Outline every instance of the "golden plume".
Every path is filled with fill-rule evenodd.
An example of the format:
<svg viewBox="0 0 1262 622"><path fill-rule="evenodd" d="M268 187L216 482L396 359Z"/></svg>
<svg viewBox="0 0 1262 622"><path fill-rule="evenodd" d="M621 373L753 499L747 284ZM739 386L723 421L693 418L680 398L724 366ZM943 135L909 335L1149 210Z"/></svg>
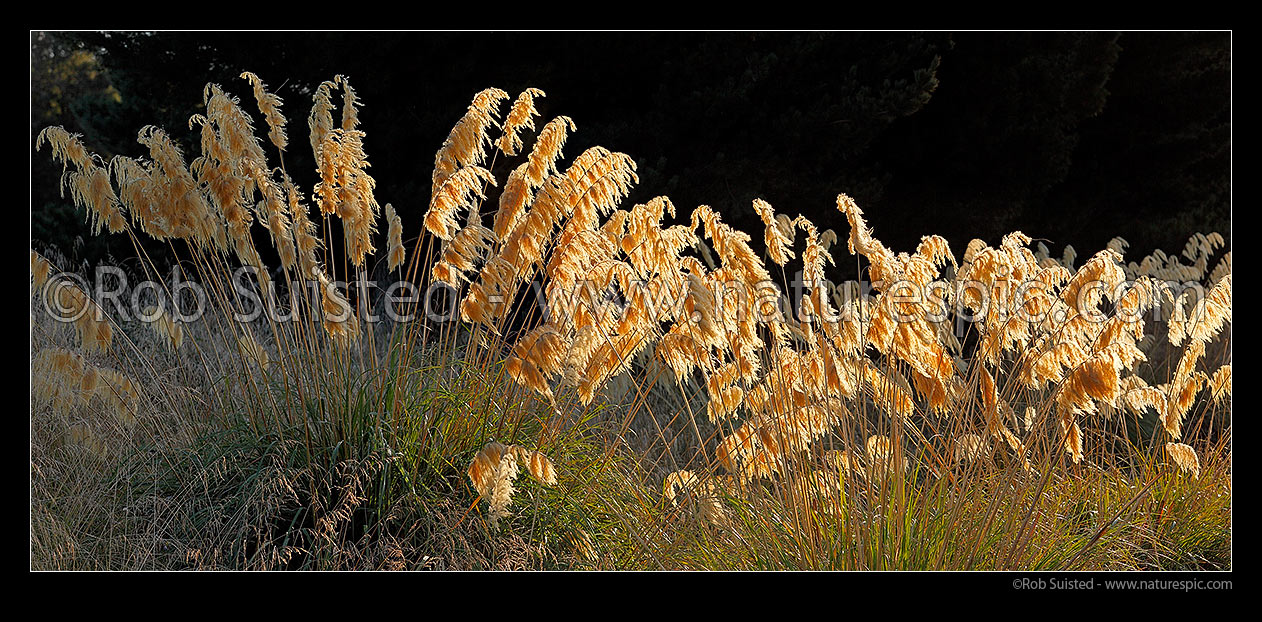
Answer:
<svg viewBox="0 0 1262 622"><path fill-rule="evenodd" d="M777 220L771 205L761 199L753 199L753 208L765 225L765 241L768 252L773 261L778 265L783 266L794 257L793 247L795 228L790 226L787 231L781 226L781 222Z"/></svg>
<svg viewBox="0 0 1262 622"><path fill-rule="evenodd" d="M475 455L467 473L479 495L479 500L486 499L490 510L489 517L493 528L497 528L499 519L509 516L508 507L515 491L513 485L519 471L519 465L524 463L533 477L546 485L556 484L555 470L551 460L539 452L528 450L519 446L490 442Z"/></svg>
<svg viewBox="0 0 1262 622"><path fill-rule="evenodd" d="M481 165L486 156L485 146L489 139L486 133L488 128L496 124L495 117L500 102L509 96L501 89L489 88L476 94L466 113L456 124L436 155L432 183L432 191L435 195L450 177L462 168Z"/></svg>
<svg viewBox="0 0 1262 622"><path fill-rule="evenodd" d="M1212 395L1215 401L1220 401L1231 395L1232 388L1231 369L1231 364L1224 364L1214 373L1210 381Z"/></svg>
<svg viewBox="0 0 1262 622"><path fill-rule="evenodd" d="M546 96L542 90L535 88L528 88L516 98L505 119L503 135L496 143L500 150L507 155L511 156L516 155L523 144L518 134L524 127L534 131L535 127L534 117L539 114L534 105L534 98Z"/></svg>
<svg viewBox="0 0 1262 622"><path fill-rule="evenodd" d="M240 77L249 81L253 88L253 92L260 110L263 114L269 127L269 137L271 141L280 151L284 151L287 145L287 137L285 133L286 119L280 111L282 101L280 97L273 93L267 93L265 83L254 74L248 71L242 73Z"/></svg>
<svg viewBox="0 0 1262 622"><path fill-rule="evenodd" d="M546 178L552 173L557 172L556 163L562 156L562 149L570 131L575 131L576 127L571 118L564 116L559 116L548 123L540 130L535 144L529 156L523 174L524 178L535 188L542 186Z"/></svg>
<svg viewBox="0 0 1262 622"><path fill-rule="evenodd" d="M402 239L402 226L401 219L390 203L386 204L386 215L388 223L388 266L391 271L396 269L405 261L405 251Z"/></svg>
<svg viewBox="0 0 1262 622"><path fill-rule="evenodd" d="M1166 452L1174 461L1181 471L1185 472L1192 473L1194 477L1199 477L1200 467L1199 460L1196 452L1191 446L1181 443L1167 442L1165 446Z"/></svg>
<svg viewBox="0 0 1262 622"><path fill-rule="evenodd" d="M450 241L460 229L457 219L459 210L477 210L477 205L472 198L485 199L483 190L484 184L495 185L494 177L486 169L476 166L467 166L445 177L441 186L435 190L430 206L425 218L425 228L442 240Z"/></svg>
<svg viewBox="0 0 1262 622"><path fill-rule="evenodd" d="M112 233L122 232L126 226L122 205L110 181L110 173L99 163L99 157L89 153L80 140L80 135L68 133L63 127L47 127L38 134L35 145L36 151L46 142L51 146L54 158L63 163L63 173L60 186L63 197L66 187L70 188L76 206L84 208L94 234L99 234L103 228ZM76 168L74 172L68 171L71 164Z"/></svg>

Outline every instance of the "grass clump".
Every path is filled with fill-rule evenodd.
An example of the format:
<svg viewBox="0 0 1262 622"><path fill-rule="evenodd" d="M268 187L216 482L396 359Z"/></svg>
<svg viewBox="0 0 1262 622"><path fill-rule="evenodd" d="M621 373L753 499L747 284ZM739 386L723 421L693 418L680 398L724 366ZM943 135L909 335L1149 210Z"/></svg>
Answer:
<svg viewBox="0 0 1262 622"><path fill-rule="evenodd" d="M413 238L403 211L378 204L356 92L342 75L316 88L308 124L316 168L310 205L283 162L290 145L279 100L256 75L245 73L268 129L266 145L238 100L216 84L205 90L206 112L189 120L200 131L201 153L190 164L164 130L147 126L138 135L149 157L102 160L60 127L39 134L65 169L63 183L97 229L131 236L146 279L165 271L144 257L139 235L163 240L204 295L194 298L164 280L146 294L144 321L114 318L42 254L31 252L32 293L33 563L39 567L318 569L379 568L1090 569L1230 568L1230 259L1223 236L1196 234L1179 256L1156 254L1127 264L1120 238L1079 265L1071 247L1058 258L1026 234L1014 231L994 246L976 239L958 256L942 237L927 235L913 253L893 251L876 238L853 199L839 194L836 207L847 237L756 201L767 253L704 204L683 219L666 196L627 208L621 205L638 179L630 156L593 146L566 163L562 151L574 121L558 116L534 133L538 88L525 91L499 116L509 94L494 88L478 93L435 156L430 204ZM872 294L824 276L840 258L871 278ZM41 311L50 301L73 322L56 322ZM793 262L800 262L802 289L789 292ZM369 281L404 285L376 292Z"/></svg>

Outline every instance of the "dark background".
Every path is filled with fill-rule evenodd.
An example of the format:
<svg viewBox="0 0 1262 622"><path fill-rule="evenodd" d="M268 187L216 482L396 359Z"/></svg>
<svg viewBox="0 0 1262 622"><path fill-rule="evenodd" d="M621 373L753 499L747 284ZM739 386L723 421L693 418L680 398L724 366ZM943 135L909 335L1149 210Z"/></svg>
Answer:
<svg viewBox="0 0 1262 622"><path fill-rule="evenodd" d="M912 251L923 234L943 234L958 256L974 236L993 244L1012 229L1046 241L1055 253L1070 242L1083 257L1120 235L1133 244L1126 257L1135 261L1155 248L1178 252L1192 232L1219 231L1230 239L1231 37L1229 32L1091 32L581 33L551 32L462 33L162 32L158 33L32 32L32 136L47 125L63 125L103 156L146 154L134 138L142 125L158 124L184 143L187 161L196 157L198 139L187 118L201 109L204 85L213 81L237 96L266 132L242 70L255 72L284 100L290 143L285 165L308 196L315 180L305 124L315 85L345 73L364 104L360 115L379 200L400 210L407 236L417 235L428 200L434 154L476 91L494 85L514 96L530 85L544 90L539 125L556 115L570 115L578 125L564 152L569 158L596 144L629 154L638 162L641 182L630 200L640 202L665 193L685 214L698 204L711 204L761 248L762 227L749 204L757 196L790 215L801 213L844 237L849 229L834 206L841 191L857 199L879 238L896 251ZM60 171L46 149L32 153L32 244L53 245L85 264L135 253L120 235L91 239L81 214L57 194Z"/></svg>

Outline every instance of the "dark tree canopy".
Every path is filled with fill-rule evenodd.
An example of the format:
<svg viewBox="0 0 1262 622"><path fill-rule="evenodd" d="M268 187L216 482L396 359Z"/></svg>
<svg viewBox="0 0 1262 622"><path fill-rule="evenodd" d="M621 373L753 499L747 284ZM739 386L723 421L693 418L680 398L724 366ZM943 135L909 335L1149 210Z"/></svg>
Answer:
<svg viewBox="0 0 1262 622"><path fill-rule="evenodd" d="M833 203L840 191L857 198L880 237L897 250L911 250L922 234L939 233L960 253L973 236L993 242L1012 229L1091 253L1117 234L1132 242L1131 256L1161 248L1177 250L1194 231L1230 233L1230 33L867 32L863 33L310 33L204 32L114 33L32 33L32 135L47 125L65 125L102 156L143 154L134 137L145 124L164 126L193 153L198 142L187 121L200 108L204 84L215 82L254 106L241 71L254 71L284 99L293 146L285 164L305 190L312 188L311 157L303 148L312 91L321 81L347 75L365 104L361 116L379 201L392 203L415 228L426 208L434 153L475 92L492 85L514 94L531 85L548 93L538 104L545 119L564 113L579 125L565 152L571 156L596 143L629 154L638 162L641 182L632 201L665 194L684 210L708 203L745 231L761 230L749 203L758 196L787 214L803 213L825 228L846 229ZM57 192L58 166L43 151L32 155L32 241L68 248L87 231L81 218ZM131 254L125 239L86 243L78 252L92 262L105 253Z"/></svg>

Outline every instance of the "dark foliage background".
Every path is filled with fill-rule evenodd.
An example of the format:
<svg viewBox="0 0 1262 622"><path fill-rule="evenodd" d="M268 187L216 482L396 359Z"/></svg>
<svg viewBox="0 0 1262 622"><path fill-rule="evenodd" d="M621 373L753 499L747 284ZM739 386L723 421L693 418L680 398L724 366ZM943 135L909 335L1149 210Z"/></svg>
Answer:
<svg viewBox="0 0 1262 622"><path fill-rule="evenodd" d="M544 119L564 113L579 125L565 151L569 157L596 143L629 154L638 162L641 181L631 201L667 194L683 210L709 203L760 242L761 227L749 203L758 196L787 214L804 213L822 227L848 231L833 204L839 191L855 197L883 242L909 252L925 233L945 235L958 255L973 236L993 242L1014 228L1046 240L1055 252L1069 242L1082 254L1097 251L1117 234L1130 241L1132 260L1157 248L1177 251L1194 231L1230 233L1231 41L1229 32L1142 32L578 33L32 32L32 136L46 125L65 125L102 156L145 154L134 138L144 124L160 125L182 141L190 161L198 145L187 118L200 110L204 84L215 81L242 99L248 112L257 110L241 71L254 71L285 100L291 146L285 165L308 194L314 182L305 121L315 86L339 73L348 76L364 104L360 117L380 202L394 204L415 236L426 208L434 154L477 90L494 85L514 95L530 85L548 92L538 103ZM32 242L53 245L88 263L135 253L125 238L90 239L82 216L57 191L58 167L46 151L32 152Z"/></svg>

